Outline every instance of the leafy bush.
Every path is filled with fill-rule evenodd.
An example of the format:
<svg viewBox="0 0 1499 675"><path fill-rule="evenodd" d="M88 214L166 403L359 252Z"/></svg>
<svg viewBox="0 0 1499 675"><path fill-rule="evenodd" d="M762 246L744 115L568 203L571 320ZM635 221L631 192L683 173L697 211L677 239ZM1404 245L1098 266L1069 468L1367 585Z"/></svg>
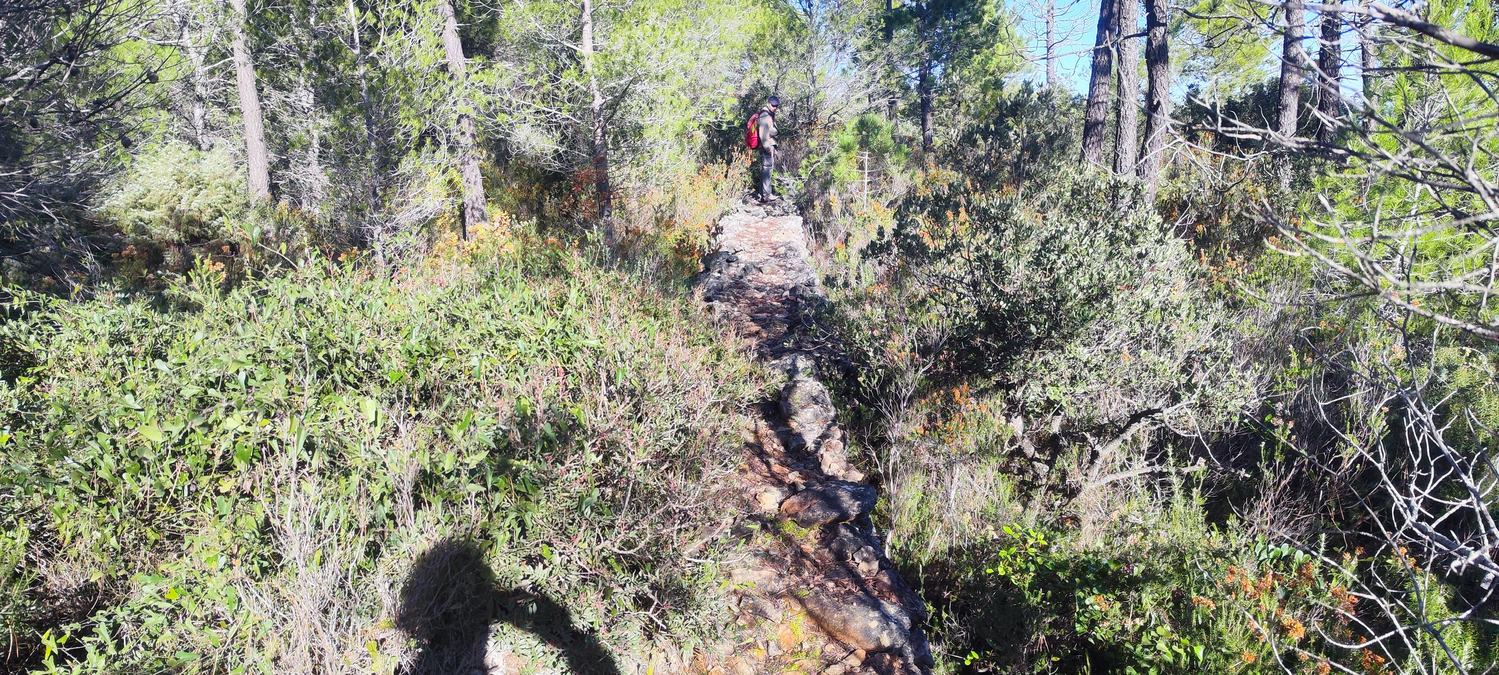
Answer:
<svg viewBox="0 0 1499 675"><path fill-rule="evenodd" d="M842 130L830 139L832 148L815 163L804 163L801 168L804 172L821 174L825 172L831 188L843 188L861 181L865 176L865 172L871 165L876 169L885 168L889 171L898 171L907 161L908 150L894 139L894 124L877 114L867 113L848 121Z"/></svg>
<svg viewBox="0 0 1499 675"><path fill-rule="evenodd" d="M1162 500L1188 466L1192 441L1231 425L1254 393L1252 376L1235 361L1236 308L1226 306L1188 244L1168 229L1134 181L1075 170L1070 143L1075 105L1023 89L994 103L1004 114L972 126L897 206L894 229L874 242L834 304L836 339L853 365L843 393L865 405L849 426L888 490L877 515L888 520L891 554L914 578L937 611L931 629L940 649L959 658L942 667L981 672L1203 672L1243 669L1243 648L1261 643L1207 570L1251 563L1241 530L1216 530L1204 524L1201 503ZM1224 611L1210 615L1181 589L1192 589Z"/></svg>
<svg viewBox="0 0 1499 675"><path fill-rule="evenodd" d="M808 148L810 155L795 168L798 186L795 192L799 211L806 218L812 233L820 240L834 247L836 255L847 255L851 248L864 246L876 231L876 225L889 220L890 206L910 185L909 150L896 135L896 125L881 114L865 113L849 120L840 127L834 127L828 138L816 138L816 144Z"/></svg>
<svg viewBox="0 0 1499 675"><path fill-rule="evenodd" d="M1433 580L1407 556L1326 556L1313 541L1304 550L1245 534L1232 523L1222 528L1203 523L1201 504L1180 495L1164 509L1134 524L1121 523L1104 543L1087 544L1063 530L1007 523L993 539L958 553L938 569L951 591L939 601L939 622L960 625L973 647L962 659L971 670L1017 672L1221 673L1227 672L1360 673L1403 672L1418 669L1414 662L1401 664L1363 646L1383 618L1360 604L1358 578L1374 570L1425 585ZM1438 602L1427 608L1431 628L1453 648L1458 662L1475 669L1494 662L1494 650L1471 624L1453 621L1455 613ZM1411 658L1436 644L1416 646Z"/></svg>
<svg viewBox="0 0 1499 675"><path fill-rule="evenodd" d="M28 536L26 530L20 527L6 531L0 531L0 630L8 636L22 634L27 630L29 622L36 619L34 602L26 593L35 581L35 573L26 566L25 557Z"/></svg>
<svg viewBox="0 0 1499 675"><path fill-rule="evenodd" d="M1073 127L1064 121L1074 110L1051 93L1022 88L995 103L1001 115L968 128L943 161L898 204L895 229L871 244L865 253L877 271L841 300L842 339L863 366L856 395L864 401L879 399L899 368L920 367L929 393L935 387L963 384L978 392L1002 391L1008 411L1029 418L1059 416L1065 428L1082 429L1124 424L1137 416L1160 417L1175 429L1209 429L1229 418L1245 395L1242 375L1231 361L1229 312L1214 299L1187 245L1168 231L1132 181L1065 169L1072 159L1062 156ZM886 346L905 343L893 353Z"/></svg>
<svg viewBox="0 0 1499 675"><path fill-rule="evenodd" d="M1013 90L996 96L989 110L976 116L961 131L956 142L946 149L941 165L960 173L984 189L996 190L1006 187L1016 188L1058 175L1076 173L1077 168L1075 150L1079 142L1082 114L1080 104L1056 89L1037 90L1027 83Z"/></svg>
<svg viewBox="0 0 1499 675"><path fill-rule="evenodd" d="M13 373L0 434L0 521L25 523L32 533L22 573L81 595L96 587L97 607L75 622L34 628L22 657L61 671L366 672L411 662L421 637L399 627L401 586L421 552L448 538L475 542L496 583L555 598L610 648L648 655L647 628L685 650L727 614L713 610L713 576L689 551L703 544L717 513L706 507L713 484L734 464L738 407L761 387L756 370L718 342L713 331L690 317L682 298L553 246L488 233L471 244L447 244L423 265L390 275L350 265L313 264L225 292L211 268L201 267L174 288L167 309L146 302L106 300L77 304L32 297L25 317L4 326L4 338L36 364ZM500 627L490 639L506 650L541 664L558 656L518 630ZM39 595L34 589L3 597L8 604Z"/></svg>
<svg viewBox="0 0 1499 675"><path fill-rule="evenodd" d="M701 268L701 258L712 245L712 231L717 221L739 198L742 192L739 167L735 161L705 165L692 174L655 176L658 184L621 198L617 205L616 219L632 247L646 259L665 263L677 277L687 277Z"/></svg>
<svg viewBox="0 0 1499 675"><path fill-rule="evenodd" d="M130 167L107 186L99 206L102 214L119 225L126 233L161 244L195 244L228 237L236 218L242 216L248 208L243 171L222 145L205 152L181 143L167 142L156 146L135 157Z"/></svg>
<svg viewBox="0 0 1499 675"><path fill-rule="evenodd" d="M906 286L906 296L893 302L915 302L940 318L949 336L938 358L950 377L975 378L975 388L986 382L1001 385L1028 416L1063 414L1072 425L1120 424L1135 415L1160 415L1181 429L1211 427L1233 411L1241 393L1226 337L1229 315L1208 296L1186 245L1168 233L1130 184L1089 175L1057 178L1043 189L983 189L957 174L948 174L915 191L902 206L894 234L876 246L900 255L896 281ZM871 324L871 343L881 343L883 328Z"/></svg>

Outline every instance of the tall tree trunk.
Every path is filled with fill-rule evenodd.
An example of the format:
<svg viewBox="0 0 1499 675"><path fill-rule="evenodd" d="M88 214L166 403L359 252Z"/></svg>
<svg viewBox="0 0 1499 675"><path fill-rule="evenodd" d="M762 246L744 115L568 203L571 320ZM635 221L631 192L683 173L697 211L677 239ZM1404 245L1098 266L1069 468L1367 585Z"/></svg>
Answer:
<svg viewBox="0 0 1499 675"><path fill-rule="evenodd" d="M1116 129L1116 145L1114 169L1117 174L1125 175L1134 174L1138 156L1138 102L1139 96L1138 73L1138 52L1137 39L1130 37L1138 32L1138 0L1117 0L1116 16L1118 23L1119 42L1117 71L1118 85Z"/></svg>
<svg viewBox="0 0 1499 675"><path fill-rule="evenodd" d="M1376 61L1375 57L1377 24L1373 19L1365 18L1362 23L1362 29L1359 34L1361 89L1362 101L1365 111L1363 118L1363 129L1367 131L1372 129L1372 118L1374 114L1374 94ZM1372 0L1365 0L1364 4L1368 5Z"/></svg>
<svg viewBox="0 0 1499 675"><path fill-rule="evenodd" d="M1147 39L1145 56L1148 81L1147 116L1145 130L1144 155L1138 165L1138 172L1146 186L1147 199L1153 199L1157 185L1160 168L1164 160L1165 145L1170 132L1171 100L1169 96L1171 75L1168 36L1167 0L1145 0L1146 11Z"/></svg>
<svg viewBox="0 0 1499 675"><path fill-rule="evenodd" d="M1279 90L1277 133L1285 140L1294 138L1297 133L1300 89L1303 79L1303 69L1306 58L1300 43L1303 34L1304 22L1303 6L1299 0L1287 0L1284 4L1285 22ZM1282 161L1277 165L1278 181L1283 190L1290 187L1292 176L1290 163Z"/></svg>
<svg viewBox="0 0 1499 675"><path fill-rule="evenodd" d="M918 75L918 88L922 161L924 166L930 166L929 158L933 144L933 98L934 56L932 52L931 31L932 10L928 3L924 8L921 18L919 40L922 60Z"/></svg>
<svg viewBox="0 0 1499 675"><path fill-rule="evenodd" d="M211 144L207 127L207 104L210 97L205 54L202 46L191 41L186 50L193 72L191 111L190 113L194 144L201 151L209 151Z"/></svg>
<svg viewBox="0 0 1499 675"><path fill-rule="evenodd" d="M1056 50L1057 42L1055 38L1056 8L1056 0L1047 0L1044 8L1045 34L1044 52L1046 84L1048 88L1055 88L1059 85L1056 67Z"/></svg>
<svg viewBox="0 0 1499 675"><path fill-rule="evenodd" d="M891 78L887 104L887 120L894 122L897 114L897 89L895 85L898 80L899 67L895 60L892 46L894 35L895 7L894 0L886 0L883 28L883 36L885 45L892 50L888 56L890 60L889 66Z"/></svg>
<svg viewBox="0 0 1499 675"><path fill-rule="evenodd" d="M358 81L366 145L370 161L374 163L367 187L367 207L371 216L378 212L383 201L381 186L381 180L385 169L384 154L378 144L374 108L368 80L367 67L367 56L362 47L359 16L353 0L346 0L346 7L349 18L355 55L355 75Z"/></svg>
<svg viewBox="0 0 1499 675"><path fill-rule="evenodd" d="M328 189L327 172L321 162L324 132L318 124L308 124L306 130L308 140L306 149L292 157L292 162L288 172L293 179L288 187L289 194L282 193L279 199L294 201L298 207L313 212L328 201ZM315 87L308 77L299 76L291 89L296 101L296 110L300 119L310 120L318 109ZM295 177L306 177L298 182Z"/></svg>
<svg viewBox="0 0 1499 675"><path fill-rule="evenodd" d="M1323 14L1320 24L1320 38L1318 61L1318 72L1319 92L1318 107L1320 122L1318 141L1324 143L1330 143L1334 140L1342 114L1340 84L1341 58L1341 34L1342 22L1337 12L1328 11Z"/></svg>
<svg viewBox="0 0 1499 675"><path fill-rule="evenodd" d="M1303 81L1303 71L1306 57L1301 45L1305 19L1301 0L1287 0L1284 4L1286 25L1283 40L1282 60L1280 73L1277 132L1286 139L1296 136L1299 111L1300 88Z"/></svg>
<svg viewBox="0 0 1499 675"><path fill-rule="evenodd" d="M1092 55L1091 75L1089 84L1083 131L1081 156L1084 162L1104 167L1103 155L1110 100L1110 82L1112 78L1112 51L1117 38L1115 13L1116 7L1114 0L1100 0L1099 17L1095 42Z"/></svg>
<svg viewBox="0 0 1499 675"><path fill-rule="evenodd" d="M918 83L921 142L921 150L924 164L932 151L934 137L933 130L933 118L932 65L929 57L924 59L920 69Z"/></svg>
<svg viewBox="0 0 1499 675"><path fill-rule="evenodd" d="M191 90L187 114L194 147L201 151L210 150L207 128L207 102L209 97L205 47L202 38L203 33L201 23L195 20L195 12L190 4L179 0L170 4L170 9L178 25L180 45L191 69L190 82Z"/></svg>
<svg viewBox="0 0 1499 675"><path fill-rule="evenodd" d="M595 180L598 216L606 242L613 246L616 240L612 218L612 191L608 170L608 153L605 120L605 101L595 72L594 59L595 50L592 0L583 0L581 18L582 31L581 52L591 100L590 107L592 164Z"/></svg>
<svg viewBox="0 0 1499 675"><path fill-rule="evenodd" d="M263 116L256 81L256 74L247 43L247 26L248 20L244 0L229 0L233 12L231 52L236 75L236 85L244 129L248 175L248 189L253 203L268 203L271 198L269 174L269 153L265 142Z"/></svg>
<svg viewBox="0 0 1499 675"><path fill-rule="evenodd" d="M458 153L457 161L460 174L463 204L461 236L466 239L471 226L488 221L487 207L483 186L476 138L475 123L471 113L466 81L466 59L464 55L455 12L449 0L439 0L438 7L443 22L442 37L447 67L458 94L459 113L457 118L456 141Z"/></svg>

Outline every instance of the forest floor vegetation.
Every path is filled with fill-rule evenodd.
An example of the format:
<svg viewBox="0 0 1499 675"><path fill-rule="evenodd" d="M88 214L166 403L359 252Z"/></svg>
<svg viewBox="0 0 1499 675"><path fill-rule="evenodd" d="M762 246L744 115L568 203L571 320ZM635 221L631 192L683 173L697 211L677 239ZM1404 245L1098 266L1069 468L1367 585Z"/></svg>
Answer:
<svg viewBox="0 0 1499 675"><path fill-rule="evenodd" d="M426 664L426 672L442 672L485 655L535 669L620 653L662 670L719 634L728 615L713 564L714 486L734 467L745 405L764 396L761 372L695 317L679 282L613 268L520 229L490 229L400 270L317 260L226 289L221 269L204 262L156 298L105 294L81 303L21 292L7 309L0 500L0 606L9 638L4 669L102 673L131 671L384 672Z"/></svg>

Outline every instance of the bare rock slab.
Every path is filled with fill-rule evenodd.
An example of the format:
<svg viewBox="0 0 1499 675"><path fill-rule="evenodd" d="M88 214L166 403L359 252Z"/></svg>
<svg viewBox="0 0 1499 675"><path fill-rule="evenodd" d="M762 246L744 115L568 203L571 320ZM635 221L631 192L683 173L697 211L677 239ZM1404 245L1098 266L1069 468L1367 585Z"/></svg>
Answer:
<svg viewBox="0 0 1499 675"><path fill-rule="evenodd" d="M873 487L842 481L827 481L809 487L787 498L780 506L780 515L804 528L812 528L834 523L848 522L872 511L877 500L877 493Z"/></svg>
<svg viewBox="0 0 1499 675"><path fill-rule="evenodd" d="M781 391L780 404L782 415L799 444L799 448L815 448L818 441L833 426L836 414L830 394L823 384L811 376L810 367L801 365L805 361L799 358L793 366L797 371L788 381Z"/></svg>
<svg viewBox="0 0 1499 675"><path fill-rule="evenodd" d="M813 591L805 594L799 601L809 616L828 635L851 648L871 653L888 653L901 654L910 663L922 663L930 660L930 654L921 646L913 645L911 638L912 622L910 616L898 605L861 593L834 593Z"/></svg>

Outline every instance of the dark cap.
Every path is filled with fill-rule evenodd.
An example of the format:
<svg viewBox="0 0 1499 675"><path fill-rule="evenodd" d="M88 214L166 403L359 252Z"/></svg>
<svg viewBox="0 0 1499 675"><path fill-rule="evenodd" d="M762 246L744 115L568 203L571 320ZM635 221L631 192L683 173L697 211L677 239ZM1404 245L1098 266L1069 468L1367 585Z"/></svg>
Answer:
<svg viewBox="0 0 1499 675"><path fill-rule="evenodd" d="M780 106L780 101L779 96L775 95L771 95L768 100L768 104L774 106Z"/></svg>

